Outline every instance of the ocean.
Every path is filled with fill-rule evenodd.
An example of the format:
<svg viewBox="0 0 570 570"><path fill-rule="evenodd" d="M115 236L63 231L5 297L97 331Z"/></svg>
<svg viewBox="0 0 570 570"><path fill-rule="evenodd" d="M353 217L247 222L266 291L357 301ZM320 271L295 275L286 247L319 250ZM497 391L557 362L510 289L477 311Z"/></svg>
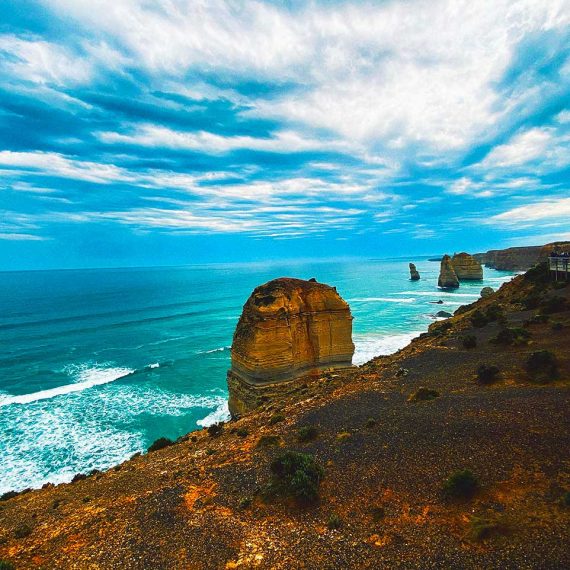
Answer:
<svg viewBox="0 0 570 570"><path fill-rule="evenodd" d="M228 417L226 380L232 336L242 307L254 287L280 276L311 278L335 286L352 308L356 365L377 355L393 353L428 328L438 310L454 311L458 306L476 300L483 285L497 288L513 274L486 269L484 282L464 283L454 292L441 292L436 286L439 263L413 258L423 278L417 282L409 281L408 261L358 260L207 265L180 267L7 272L0 274L0 493L68 481L77 473L106 469L145 449L160 436L175 438ZM441 298L443 305L431 304Z"/></svg>

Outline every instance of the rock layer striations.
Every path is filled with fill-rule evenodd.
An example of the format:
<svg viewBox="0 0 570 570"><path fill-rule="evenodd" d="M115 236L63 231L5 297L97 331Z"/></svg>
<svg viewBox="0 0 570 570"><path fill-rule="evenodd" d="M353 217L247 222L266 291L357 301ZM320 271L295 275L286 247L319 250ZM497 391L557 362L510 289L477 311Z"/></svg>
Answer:
<svg viewBox="0 0 570 570"><path fill-rule="evenodd" d="M481 263L468 253L462 252L454 255L451 261L456 274L459 281L468 280L483 280L483 269Z"/></svg>
<svg viewBox="0 0 570 570"><path fill-rule="evenodd" d="M228 372L229 406L232 416L238 416L256 407L260 401L271 399L273 395L286 390L292 380L309 376L325 369L351 366L354 347L352 340L352 319L350 308L333 287L316 282L290 278L280 278L269 282L255 289L245 304L234 335L231 353L231 368Z"/></svg>
<svg viewBox="0 0 570 570"><path fill-rule="evenodd" d="M444 288L455 288L459 287L459 281L453 266L450 255L444 255L441 261L440 273L438 281L438 286Z"/></svg>

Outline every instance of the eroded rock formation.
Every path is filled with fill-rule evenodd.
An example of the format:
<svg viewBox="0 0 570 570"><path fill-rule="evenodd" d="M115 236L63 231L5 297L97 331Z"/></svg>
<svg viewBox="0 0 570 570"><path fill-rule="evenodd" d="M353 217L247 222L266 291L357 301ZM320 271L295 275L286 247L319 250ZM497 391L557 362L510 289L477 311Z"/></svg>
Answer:
<svg viewBox="0 0 570 570"><path fill-rule="evenodd" d="M410 275L410 280L414 281L419 280L420 280L420 275L416 268L415 264L413 263L409 263Z"/></svg>
<svg viewBox="0 0 570 570"><path fill-rule="evenodd" d="M456 274L459 281L466 280L483 280L483 269L481 263L468 253L462 252L454 255L451 261Z"/></svg>
<svg viewBox="0 0 570 570"><path fill-rule="evenodd" d="M261 401L269 399L289 389L292 380L308 377L326 369L351 366L354 347L352 340L352 319L350 308L333 287L313 281L280 277L255 289L245 304L234 335L231 353L231 368L228 372L229 406L232 416L238 416L256 407Z"/></svg>
<svg viewBox="0 0 570 570"><path fill-rule="evenodd" d="M501 250L490 250L485 253L475 254L475 258L487 267L499 270L514 271L518 271L527 270L541 261L545 261L554 248L566 249L570 248L570 242L559 241L561 242L554 242L541 246L514 247Z"/></svg>
<svg viewBox="0 0 570 570"><path fill-rule="evenodd" d="M453 266L451 258L449 255L444 255L441 261L440 275L438 281L438 286L444 288L455 288L459 287L459 281Z"/></svg>

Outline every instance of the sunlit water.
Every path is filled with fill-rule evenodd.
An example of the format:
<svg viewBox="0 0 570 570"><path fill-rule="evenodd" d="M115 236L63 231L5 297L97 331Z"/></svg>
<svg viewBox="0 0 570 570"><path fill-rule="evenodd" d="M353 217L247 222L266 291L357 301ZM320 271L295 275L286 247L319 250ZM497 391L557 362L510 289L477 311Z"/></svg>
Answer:
<svg viewBox="0 0 570 570"><path fill-rule="evenodd" d="M278 276L312 278L333 285L350 304L354 317L355 363L363 363L374 356L394 352L429 326L438 310L454 311L459 305L476 300L483 285L498 286L512 275L487 269L484 282L465 283L455 292L442 292L436 286L439 263L415 259L422 281L410 282L407 262L363 260L335 262L195 266L179 268L154 268L0 273L0 492L70 480L75 473L109 467L144 449L161 435L173 438L227 417L225 374L230 362L229 346L242 306L254 287ZM443 305L431 304L441 298Z"/></svg>

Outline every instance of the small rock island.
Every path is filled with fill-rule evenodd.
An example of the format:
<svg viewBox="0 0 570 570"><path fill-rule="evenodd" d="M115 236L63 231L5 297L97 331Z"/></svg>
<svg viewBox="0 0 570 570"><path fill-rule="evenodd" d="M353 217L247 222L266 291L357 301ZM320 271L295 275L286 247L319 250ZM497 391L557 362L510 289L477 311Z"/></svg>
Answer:
<svg viewBox="0 0 570 570"><path fill-rule="evenodd" d="M345 302L334 288L316 281L290 278L279 278L260 286L255 289L245 304L234 334L231 353L231 368L228 372L229 404L230 413L235 417L254 409L261 402L289 390L293 380L309 377L328 369L351 367L354 350L352 339L352 317L349 305Z"/></svg>
<svg viewBox="0 0 570 570"><path fill-rule="evenodd" d="M415 264L410 262L409 264L410 274L410 279L411 281L415 281L420 280L420 275L416 268Z"/></svg>
<svg viewBox="0 0 570 570"><path fill-rule="evenodd" d="M459 280L456 273L450 256L448 255L444 255L441 261L441 265L439 277L438 282L438 286L446 289L459 287Z"/></svg>

